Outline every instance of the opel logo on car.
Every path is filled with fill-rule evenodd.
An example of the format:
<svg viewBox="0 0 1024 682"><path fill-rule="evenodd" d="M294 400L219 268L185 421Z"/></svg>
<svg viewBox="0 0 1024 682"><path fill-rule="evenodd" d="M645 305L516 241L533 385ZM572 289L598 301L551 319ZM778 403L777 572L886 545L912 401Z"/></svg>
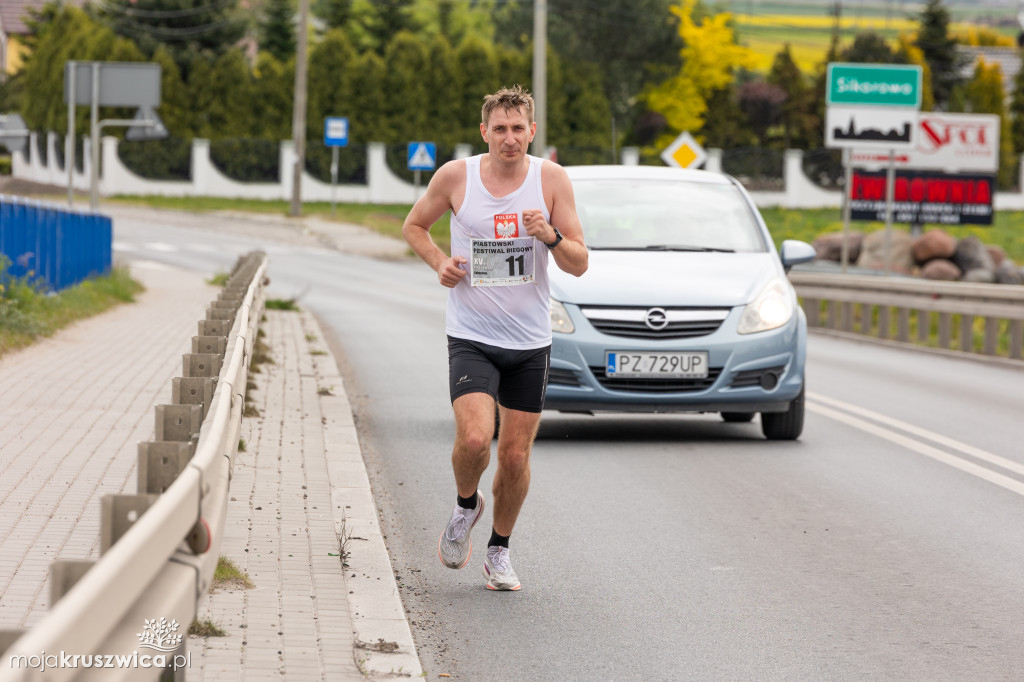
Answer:
<svg viewBox="0 0 1024 682"><path fill-rule="evenodd" d="M647 311L645 319L645 324L651 329L655 331L659 331L665 328L669 323L666 311L661 308L652 308Z"/></svg>

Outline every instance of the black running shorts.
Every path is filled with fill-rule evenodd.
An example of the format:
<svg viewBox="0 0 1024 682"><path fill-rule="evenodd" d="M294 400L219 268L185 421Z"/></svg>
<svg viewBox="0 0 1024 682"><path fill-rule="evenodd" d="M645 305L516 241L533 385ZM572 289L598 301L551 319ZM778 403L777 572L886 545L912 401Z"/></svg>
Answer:
<svg viewBox="0 0 1024 682"><path fill-rule="evenodd" d="M475 392L489 393L498 403L506 408L525 412L538 413L542 411L548 376L551 346L527 350L511 350L473 341L448 336L450 391L452 402L462 395Z"/></svg>

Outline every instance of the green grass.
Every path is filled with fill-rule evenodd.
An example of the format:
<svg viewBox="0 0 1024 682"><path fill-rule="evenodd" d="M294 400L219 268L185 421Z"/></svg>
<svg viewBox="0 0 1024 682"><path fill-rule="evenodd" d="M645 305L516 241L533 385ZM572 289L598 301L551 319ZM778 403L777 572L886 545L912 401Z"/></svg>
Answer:
<svg viewBox="0 0 1024 682"><path fill-rule="evenodd" d="M196 620L190 625L188 632L189 636L202 637L223 637L227 635L226 631L208 619L202 621Z"/></svg>
<svg viewBox="0 0 1024 682"><path fill-rule="evenodd" d="M827 233L837 233L842 231L842 217L840 209L810 209L800 210L765 208L761 212L777 245L786 239L796 239L811 242L819 235ZM986 245L995 245L1001 247L1010 259L1019 264L1024 264L1024 212L1014 211L996 212L994 223L991 227L975 226L940 226L942 230L958 239L974 234ZM850 222L850 230L868 233L884 228L884 222ZM909 230L908 225L894 223L894 229ZM937 226L927 225L923 227L925 231Z"/></svg>
<svg viewBox="0 0 1024 682"><path fill-rule="evenodd" d="M121 303L133 301L135 296L144 290L143 286L130 278L127 268L113 268L109 274L91 279L52 295L45 293L29 278L9 279L5 277L6 269L4 262L0 262L0 356L12 350L26 347L40 337L47 337L75 321L101 313Z"/></svg>
<svg viewBox="0 0 1024 682"><path fill-rule="evenodd" d="M268 299L265 304L266 309L295 312L301 310L295 300L291 299Z"/></svg>
<svg viewBox="0 0 1024 682"><path fill-rule="evenodd" d="M235 588L250 589L254 586L248 576L242 571L228 558L224 556L219 556L213 579L213 588Z"/></svg>

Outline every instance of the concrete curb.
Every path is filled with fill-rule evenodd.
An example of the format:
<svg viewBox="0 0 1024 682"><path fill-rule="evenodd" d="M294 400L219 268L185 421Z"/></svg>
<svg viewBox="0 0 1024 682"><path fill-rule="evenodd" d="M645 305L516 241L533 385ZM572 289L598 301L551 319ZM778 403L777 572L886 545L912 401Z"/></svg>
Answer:
<svg viewBox="0 0 1024 682"><path fill-rule="evenodd" d="M354 651L357 664L368 677L375 679L391 677L420 677L423 673L378 519L378 514L359 444L352 408L344 389L344 380L326 343L320 343L315 350L322 358L316 364L317 381L320 388L320 407L324 419L323 432L335 527L348 555L345 574L351 618L356 639ZM303 325L308 338L325 339L324 335L314 315L303 310Z"/></svg>

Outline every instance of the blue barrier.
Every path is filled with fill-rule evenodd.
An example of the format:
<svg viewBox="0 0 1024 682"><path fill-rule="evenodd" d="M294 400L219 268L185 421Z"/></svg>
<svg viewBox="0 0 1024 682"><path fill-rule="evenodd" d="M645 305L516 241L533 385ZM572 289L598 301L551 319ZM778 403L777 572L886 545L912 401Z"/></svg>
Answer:
<svg viewBox="0 0 1024 682"><path fill-rule="evenodd" d="M49 290L58 291L74 285L90 277L109 273L112 265L112 222L110 217L95 213L69 210L56 204L0 195L0 256L5 256L8 262L5 276L13 278L25 277Z"/></svg>

